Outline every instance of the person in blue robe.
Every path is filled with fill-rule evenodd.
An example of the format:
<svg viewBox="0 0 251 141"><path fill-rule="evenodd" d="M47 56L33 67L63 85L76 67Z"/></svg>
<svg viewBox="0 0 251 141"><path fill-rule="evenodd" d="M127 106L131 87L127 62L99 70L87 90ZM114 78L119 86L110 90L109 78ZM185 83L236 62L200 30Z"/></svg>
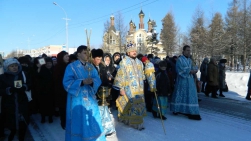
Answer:
<svg viewBox="0 0 251 141"><path fill-rule="evenodd" d="M105 141L105 133L104 135L98 104L96 98L96 93L101 83L100 77L99 76L93 65L87 62L89 54L88 55L87 46L79 46L77 50L78 60L69 64L66 69L65 74L63 79L63 83L64 87L67 93L66 122L65 141L81 141L85 140L92 141Z"/></svg>
<svg viewBox="0 0 251 141"><path fill-rule="evenodd" d="M177 77L175 87L173 94L172 99L170 106L170 110L173 111L173 115L182 114L187 115L189 119L200 120L201 120L200 114L199 113L199 109L197 93L196 87L194 81L193 74L197 74L197 70L193 70L192 64L192 60L190 58L190 46L186 45L183 48L183 55L180 56L177 61L176 65Z"/></svg>

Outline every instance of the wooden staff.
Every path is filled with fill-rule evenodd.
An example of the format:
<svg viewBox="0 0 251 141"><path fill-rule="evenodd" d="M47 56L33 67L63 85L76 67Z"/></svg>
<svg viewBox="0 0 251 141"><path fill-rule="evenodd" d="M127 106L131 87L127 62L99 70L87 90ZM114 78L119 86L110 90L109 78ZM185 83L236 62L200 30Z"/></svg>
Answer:
<svg viewBox="0 0 251 141"><path fill-rule="evenodd" d="M166 136L166 133L163 121L162 116L160 109L160 107L158 101L156 92L154 91L155 96L156 100L156 102L158 109L161 120L163 129Z"/></svg>

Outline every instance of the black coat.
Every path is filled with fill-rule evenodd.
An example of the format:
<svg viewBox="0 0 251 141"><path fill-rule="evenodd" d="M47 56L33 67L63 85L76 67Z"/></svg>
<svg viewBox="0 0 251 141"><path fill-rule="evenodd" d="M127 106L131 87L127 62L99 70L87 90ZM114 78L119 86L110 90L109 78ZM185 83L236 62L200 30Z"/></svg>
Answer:
<svg viewBox="0 0 251 141"><path fill-rule="evenodd" d="M54 75L53 73L54 80L55 96L56 106L60 108L66 108L67 94L67 93L64 88L63 85L63 79L65 71L67 65L66 63L62 64L59 64L59 63L55 66L54 71Z"/></svg>
<svg viewBox="0 0 251 141"><path fill-rule="evenodd" d="M220 62L218 65L219 71L219 88L224 89L225 87L226 82L225 84L226 75L225 70L225 66L222 66Z"/></svg>
<svg viewBox="0 0 251 141"><path fill-rule="evenodd" d="M251 87L251 70L250 72L250 76L248 81L248 85L246 86Z"/></svg>
<svg viewBox="0 0 251 141"><path fill-rule="evenodd" d="M167 95L171 93L170 81L168 75L166 71L162 71L160 70L156 72L156 82L157 94L160 96L169 96Z"/></svg>
<svg viewBox="0 0 251 141"><path fill-rule="evenodd" d="M99 68L93 64L96 70L97 70L100 77L102 84L101 82L101 86L105 86L110 87L112 86L112 80L109 80L108 77L108 71L109 73L109 74L113 75L113 73L115 70L115 68L113 66L111 67L104 66L101 62L99 65Z"/></svg>
<svg viewBox="0 0 251 141"><path fill-rule="evenodd" d="M4 116L8 128L15 129L16 127L16 118L19 121L23 118L27 125L29 122L28 103L28 99L26 95L25 91L21 92L17 92L13 93L10 95L7 94L7 90L6 89L10 87L14 87L14 83L15 75L5 73L1 75L0 76L0 94L2 97L2 104L1 102L2 113ZM18 75L18 79L16 80L22 80L22 84L24 84L24 81L23 76L21 71ZM30 80L26 78L26 85L28 88L29 89L30 84ZM18 113L17 111L16 109L18 109Z"/></svg>
<svg viewBox="0 0 251 141"><path fill-rule="evenodd" d="M200 81L205 82L207 81L207 70L208 64L204 62L203 62L200 67L201 76L200 77Z"/></svg>
<svg viewBox="0 0 251 141"><path fill-rule="evenodd" d="M53 115L54 111L54 106L55 98L54 91L53 74L52 69L47 69L44 64L44 66L42 66L40 72L38 74L39 88L41 89L39 93L39 106L40 112L42 115L46 115L50 116Z"/></svg>

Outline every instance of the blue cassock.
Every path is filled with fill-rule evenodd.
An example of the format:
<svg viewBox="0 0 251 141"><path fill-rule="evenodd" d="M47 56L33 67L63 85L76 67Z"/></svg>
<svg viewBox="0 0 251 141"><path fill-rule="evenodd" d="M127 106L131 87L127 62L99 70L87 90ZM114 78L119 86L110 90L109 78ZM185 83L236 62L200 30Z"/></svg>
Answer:
<svg viewBox="0 0 251 141"><path fill-rule="evenodd" d="M82 63L78 60L67 66L63 80L63 84L65 89L68 93L67 97L66 118L66 130L65 141L106 141L105 136L101 122L101 118L97 101L95 95L101 83L100 77L92 64L88 63L83 67ZM93 80L93 86L89 85L85 85L81 86L82 81L90 76Z"/></svg>
<svg viewBox="0 0 251 141"><path fill-rule="evenodd" d="M199 109L197 93L195 82L192 74L190 74L190 72L192 68L192 62L190 58L186 58L183 54L182 56L178 58L176 65L176 69L177 75L175 86L170 107L170 110L174 112L178 112L195 115L199 115Z"/></svg>

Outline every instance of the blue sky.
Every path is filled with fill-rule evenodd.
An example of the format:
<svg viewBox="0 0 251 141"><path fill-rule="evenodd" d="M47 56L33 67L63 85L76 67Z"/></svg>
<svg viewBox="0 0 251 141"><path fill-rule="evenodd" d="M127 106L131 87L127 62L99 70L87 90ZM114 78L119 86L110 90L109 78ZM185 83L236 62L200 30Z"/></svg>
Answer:
<svg viewBox="0 0 251 141"><path fill-rule="evenodd" d="M6 55L13 50L20 49L34 49L48 45L58 45L66 43L65 30L65 15L63 11L60 7L54 5L53 2L55 2L62 7L63 7L67 14L67 17L70 19L68 29L68 41L69 47L78 47L79 45L86 44L86 40L85 29L92 30L90 43L97 48L102 44L102 39L104 27L104 24L109 18L112 13L115 15L116 11L121 11L124 17L124 23L128 25L131 19L134 21L138 30L139 19L138 15L142 7L142 9L145 14L144 22L146 30L149 17L157 22L157 32L160 32L161 27L161 21L167 13L167 12L171 10L175 18L175 22L183 33L187 32L191 25L192 17L199 6L204 12L207 19L211 19L212 13L218 12L222 13L223 17L225 16L230 2L233 0L0 0L0 17L1 21L0 32L0 36L1 42L0 47L0 51L4 51Z"/></svg>

